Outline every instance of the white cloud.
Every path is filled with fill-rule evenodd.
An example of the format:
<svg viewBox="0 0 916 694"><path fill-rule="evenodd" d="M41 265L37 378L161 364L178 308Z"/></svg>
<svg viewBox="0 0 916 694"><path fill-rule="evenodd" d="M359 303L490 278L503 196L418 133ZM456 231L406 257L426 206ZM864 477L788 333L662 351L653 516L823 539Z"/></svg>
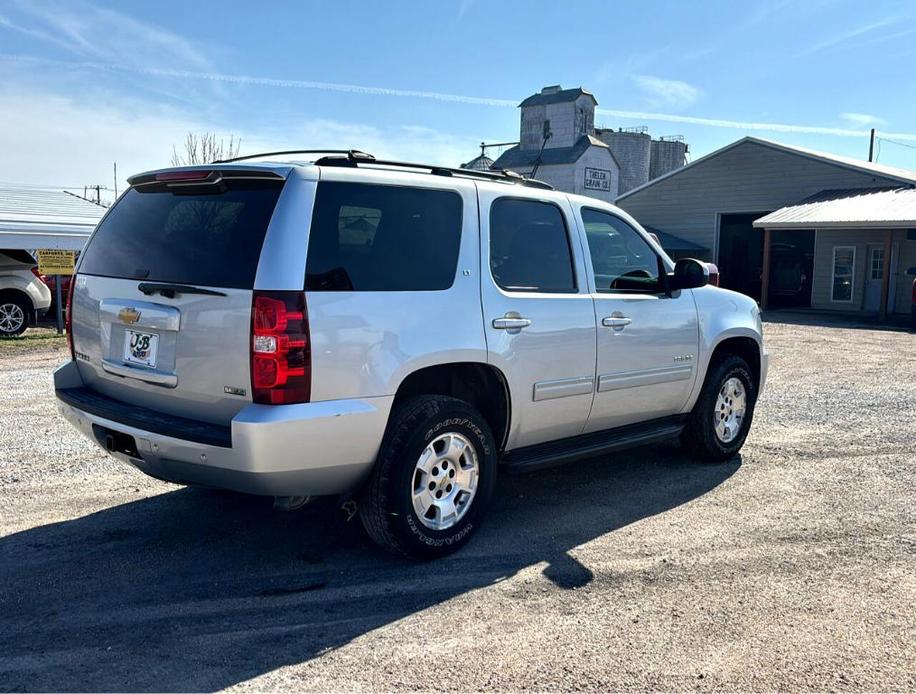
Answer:
<svg viewBox="0 0 916 694"><path fill-rule="evenodd" d="M156 25L136 19L115 10L96 7L82 2L73 2L65 4L25 2L20 0L7 8L18 8L18 16L15 21L8 16L0 17L0 26L53 44L85 57L131 65L156 64L180 64L199 69L207 68L211 64L202 51L182 36Z"/></svg>
<svg viewBox="0 0 916 694"><path fill-rule="evenodd" d="M179 110L99 92L72 99L44 92L30 92L10 87L0 93L0 180L78 188L88 184L112 185L112 163L117 162L121 189L128 175L169 165L173 145L180 146L188 132L212 132L227 139L230 134L242 138L242 153L297 148L356 148L387 158L396 158L454 166L472 157L480 136L463 138L429 128L414 126L383 128L365 124L322 119L307 120L290 127L279 126L261 131L240 130L207 120Z"/></svg>
<svg viewBox="0 0 916 694"><path fill-rule="evenodd" d="M636 75L632 78L637 87L647 95L654 106L665 106L671 108L684 108L693 104L699 97L701 93L699 89L683 81L670 79L665 79L649 75Z"/></svg>
<svg viewBox="0 0 916 694"><path fill-rule="evenodd" d="M843 32L827 38L811 45L804 49L795 56L796 58L806 56L844 44L853 39L883 27L894 25L899 23L899 19L888 17L878 21Z"/></svg>
<svg viewBox="0 0 916 694"><path fill-rule="evenodd" d="M845 112L840 114L840 118L853 126L862 127L875 127L886 124L885 120L875 115L852 112Z"/></svg>

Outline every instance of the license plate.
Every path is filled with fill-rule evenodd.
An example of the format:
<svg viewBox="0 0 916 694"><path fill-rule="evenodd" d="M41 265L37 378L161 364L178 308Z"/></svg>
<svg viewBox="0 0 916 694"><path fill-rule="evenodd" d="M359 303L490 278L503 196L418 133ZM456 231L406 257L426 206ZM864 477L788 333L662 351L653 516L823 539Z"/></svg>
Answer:
<svg viewBox="0 0 916 694"><path fill-rule="evenodd" d="M157 358L159 336L155 334L140 332L132 330L127 330L125 335L124 354L125 361L139 364L150 367L155 367Z"/></svg>

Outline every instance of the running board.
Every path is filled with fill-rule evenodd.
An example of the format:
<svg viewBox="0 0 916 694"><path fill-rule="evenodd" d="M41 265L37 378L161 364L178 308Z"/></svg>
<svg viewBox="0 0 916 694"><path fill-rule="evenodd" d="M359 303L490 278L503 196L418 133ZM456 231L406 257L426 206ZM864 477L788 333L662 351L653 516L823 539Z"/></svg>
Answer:
<svg viewBox="0 0 916 694"><path fill-rule="evenodd" d="M502 461L504 467L508 472L517 473L533 471L661 441L677 437L684 428L686 416L676 416L622 427L615 429L597 432L512 450L504 455Z"/></svg>

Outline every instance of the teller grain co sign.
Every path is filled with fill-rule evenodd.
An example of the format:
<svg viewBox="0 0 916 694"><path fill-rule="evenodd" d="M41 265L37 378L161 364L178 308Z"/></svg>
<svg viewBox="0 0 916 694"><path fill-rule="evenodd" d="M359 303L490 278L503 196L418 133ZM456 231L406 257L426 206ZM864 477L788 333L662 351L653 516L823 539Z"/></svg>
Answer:
<svg viewBox="0 0 916 694"><path fill-rule="evenodd" d="M611 188L611 172L608 170L592 168L585 168L584 175L584 188L588 190L594 190L610 192Z"/></svg>

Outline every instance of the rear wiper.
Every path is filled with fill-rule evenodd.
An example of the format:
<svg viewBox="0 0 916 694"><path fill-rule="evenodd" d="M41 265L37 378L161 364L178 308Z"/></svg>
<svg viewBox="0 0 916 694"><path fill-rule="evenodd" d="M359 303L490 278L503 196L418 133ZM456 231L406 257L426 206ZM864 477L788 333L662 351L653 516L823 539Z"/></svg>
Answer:
<svg viewBox="0 0 916 694"><path fill-rule="evenodd" d="M138 290L147 295L158 293L167 298L173 298L178 294L193 294L215 296L226 296L225 293L213 290L186 285L166 283L141 282L138 286Z"/></svg>

